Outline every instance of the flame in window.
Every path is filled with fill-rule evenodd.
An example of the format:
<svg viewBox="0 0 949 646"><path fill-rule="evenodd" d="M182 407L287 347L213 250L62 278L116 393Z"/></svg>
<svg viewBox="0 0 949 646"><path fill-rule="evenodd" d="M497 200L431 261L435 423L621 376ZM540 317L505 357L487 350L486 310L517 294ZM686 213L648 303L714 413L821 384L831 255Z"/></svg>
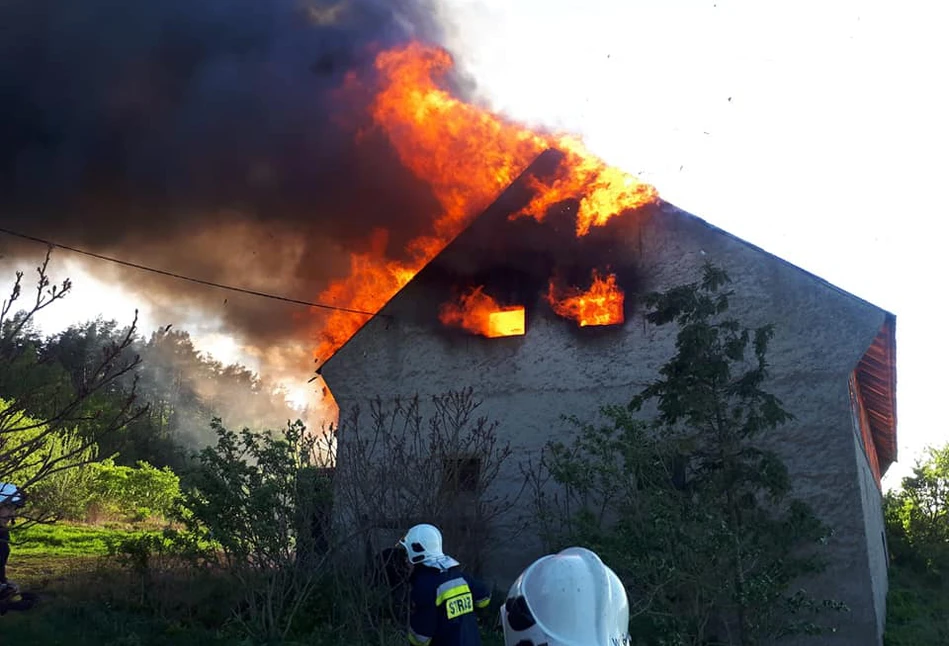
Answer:
<svg viewBox="0 0 949 646"><path fill-rule="evenodd" d="M554 279L550 281L546 298L555 313L562 317L576 321L580 327L611 325L624 323L624 293L617 283L616 274L610 274L604 278L596 269L592 271L592 285L585 291L573 286L564 290L557 289Z"/></svg>
<svg viewBox="0 0 949 646"><path fill-rule="evenodd" d="M439 319L443 324L464 329L470 332L491 338L524 335L526 327L525 322L525 308L521 306L502 306L490 296L484 293L484 286L479 286L462 295L457 302L449 302L442 305L439 314Z"/></svg>

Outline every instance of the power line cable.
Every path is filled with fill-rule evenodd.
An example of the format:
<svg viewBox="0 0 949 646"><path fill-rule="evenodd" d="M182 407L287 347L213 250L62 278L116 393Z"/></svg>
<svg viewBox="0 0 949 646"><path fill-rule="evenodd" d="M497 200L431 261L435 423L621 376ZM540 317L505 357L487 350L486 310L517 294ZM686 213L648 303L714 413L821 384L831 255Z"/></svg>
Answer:
<svg viewBox="0 0 949 646"><path fill-rule="evenodd" d="M264 298L311 307L344 312L369 316L378 316L386 318L393 318L389 315L373 313L369 311L342 307L308 301L217 283L188 276L169 271L143 265L65 245L0 227L0 232L15 237L57 248L128 267L202 285Z"/></svg>

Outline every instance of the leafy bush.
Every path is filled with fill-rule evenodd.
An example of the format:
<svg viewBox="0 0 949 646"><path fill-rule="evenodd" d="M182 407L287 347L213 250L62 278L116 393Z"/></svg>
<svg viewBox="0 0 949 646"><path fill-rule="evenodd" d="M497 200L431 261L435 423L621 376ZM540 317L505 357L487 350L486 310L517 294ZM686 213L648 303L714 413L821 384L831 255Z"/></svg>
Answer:
<svg viewBox="0 0 949 646"><path fill-rule="evenodd" d="M50 474L31 488L30 498L33 509L45 520L61 520L95 522L114 520L136 523L151 519L169 518L179 494L179 477L167 467L158 469L145 462L139 462L136 467L118 466L111 458L98 462L93 462ZM95 446L87 449L89 457L94 456ZM68 449L71 438L65 440Z"/></svg>
<svg viewBox="0 0 949 646"><path fill-rule="evenodd" d="M30 447L30 457L17 460L18 468L5 476L10 481L18 483L33 483L28 487L29 499L28 517L42 521L65 520L77 521L116 518L133 522L155 517L165 517L170 514L179 495L179 477L167 467L160 469L140 460L135 467L116 465L113 457L97 462L98 446L87 442L76 431L66 430L51 433L45 425L17 411L11 411L10 424L17 424L16 449ZM0 452L12 436L0 435ZM6 402L0 399L0 416L9 410ZM54 469L46 469L45 465L58 462L64 466ZM61 462L65 455L68 463Z"/></svg>
<svg viewBox="0 0 949 646"><path fill-rule="evenodd" d="M328 504L330 494L329 481L313 477L313 470L320 465L315 439L300 421L288 425L278 437L269 432L256 434L244 428L239 434L226 429L216 417L211 423L219 442L198 453L198 464L189 481L192 485L183 492L180 517L193 544L208 543L218 548L224 570L242 596L241 610L234 617L255 638L284 640L292 628L298 610L311 596L320 569L326 562L326 554L309 554L313 558L301 559L311 538L309 523L300 522L317 514L318 506Z"/></svg>
<svg viewBox="0 0 949 646"><path fill-rule="evenodd" d="M887 599L887 617L884 644L888 646L917 646L923 644L949 644L949 585L940 580L936 580L910 567L895 565L889 570L889 591Z"/></svg>
<svg viewBox="0 0 949 646"><path fill-rule="evenodd" d="M170 515L180 494L178 476L167 467L159 469L143 461L139 461L135 467L119 466L111 458L90 465L86 506L87 517L114 516L133 521L139 521L154 517L166 517Z"/></svg>

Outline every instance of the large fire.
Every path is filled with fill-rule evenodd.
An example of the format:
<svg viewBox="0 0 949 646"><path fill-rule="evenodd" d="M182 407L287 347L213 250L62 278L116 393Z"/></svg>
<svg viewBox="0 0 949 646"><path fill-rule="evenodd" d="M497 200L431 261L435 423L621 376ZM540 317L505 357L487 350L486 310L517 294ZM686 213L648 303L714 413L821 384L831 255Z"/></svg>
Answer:
<svg viewBox="0 0 949 646"><path fill-rule="evenodd" d="M565 135L551 138L549 144L564 153L567 158L561 163L556 178L548 186L535 179L531 183L537 194L524 212L541 221L549 207L563 200L580 197L580 206L577 216L576 232L578 236L586 235L592 226L603 226L610 218L623 212L643 206L655 200L658 195L653 187L618 169L606 166L602 161L589 153L580 140Z"/></svg>
<svg viewBox="0 0 949 646"><path fill-rule="evenodd" d="M507 336L523 335L525 331L525 308L521 306L503 307L492 297L484 293L483 286L472 289L461 296L457 302L450 302L443 305L438 316L443 324L464 329L470 332L491 338Z"/></svg>
<svg viewBox="0 0 949 646"><path fill-rule="evenodd" d="M442 210L429 235L415 239L408 245L408 260L394 262L387 260L381 248L351 256L349 276L330 285L319 297L320 301L340 307L376 312L455 237L542 152L549 148L557 148L566 155L550 185L536 184L536 197L522 214L542 220L548 206L570 197L581 200L577 221L577 236L584 235L593 227L603 225L615 215L655 200L656 189L617 169L608 167L585 148L580 140L567 135L536 132L478 106L460 100L438 85L438 79L451 70L453 62L449 54L440 48L414 43L381 53L374 62L380 78L380 88L371 107L372 120L388 135L402 163L430 186ZM368 317L338 310L329 317L316 356L323 361L351 337ZM361 80L351 75L347 82L356 85Z"/></svg>
<svg viewBox="0 0 949 646"><path fill-rule="evenodd" d="M549 283L548 293L546 297L552 308L558 315L576 321L580 327L593 326L614 325L624 322L624 294L617 284L615 274L610 274L604 279L597 270L593 270L591 287L584 292L574 286L564 291L558 290L553 279Z"/></svg>

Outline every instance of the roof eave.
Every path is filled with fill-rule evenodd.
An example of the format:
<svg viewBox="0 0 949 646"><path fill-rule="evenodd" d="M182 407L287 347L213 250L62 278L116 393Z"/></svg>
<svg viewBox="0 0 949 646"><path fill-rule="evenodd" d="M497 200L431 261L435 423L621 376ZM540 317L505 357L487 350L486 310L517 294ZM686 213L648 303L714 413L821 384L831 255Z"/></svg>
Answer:
<svg viewBox="0 0 949 646"><path fill-rule="evenodd" d="M879 460L881 475L885 474L890 465L897 460L896 360L896 316L887 312L879 332L858 364L855 371L868 417L873 441Z"/></svg>

